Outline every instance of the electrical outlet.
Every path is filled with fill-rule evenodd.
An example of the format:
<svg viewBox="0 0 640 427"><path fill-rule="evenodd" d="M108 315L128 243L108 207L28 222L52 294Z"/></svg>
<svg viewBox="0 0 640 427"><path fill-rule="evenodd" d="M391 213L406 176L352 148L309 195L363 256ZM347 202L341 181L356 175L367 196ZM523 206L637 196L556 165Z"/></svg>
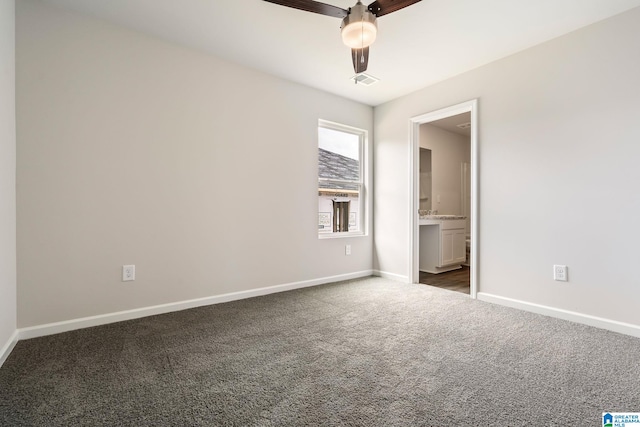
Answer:
<svg viewBox="0 0 640 427"><path fill-rule="evenodd" d="M568 281L568 270L567 266L563 265L554 265L554 280L559 281Z"/></svg>
<svg viewBox="0 0 640 427"><path fill-rule="evenodd" d="M345 245L345 255L351 255L351 245Z"/></svg>
<svg viewBox="0 0 640 427"><path fill-rule="evenodd" d="M135 265L123 265L122 270L122 281L134 281L135 279Z"/></svg>

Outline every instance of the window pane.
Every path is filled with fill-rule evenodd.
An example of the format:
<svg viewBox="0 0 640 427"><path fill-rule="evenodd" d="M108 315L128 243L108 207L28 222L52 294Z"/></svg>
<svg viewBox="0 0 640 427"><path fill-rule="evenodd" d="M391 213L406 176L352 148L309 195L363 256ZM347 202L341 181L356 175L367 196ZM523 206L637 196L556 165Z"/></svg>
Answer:
<svg viewBox="0 0 640 427"><path fill-rule="evenodd" d="M359 157L360 153L360 136L353 134L320 127L319 130L319 177L324 178L340 180L360 181L360 161Z"/></svg>
<svg viewBox="0 0 640 427"><path fill-rule="evenodd" d="M362 232L361 218L364 204L362 199L363 189L361 156L363 152L364 131L355 130L347 127L342 131L341 126L335 123L325 127L321 123L318 129L318 168L319 172L318 191L318 230L320 235L329 235L333 233L356 232Z"/></svg>
<svg viewBox="0 0 640 427"><path fill-rule="evenodd" d="M321 191L318 198L319 203L318 231L321 233L329 233L345 231L360 231L360 211L359 213L360 205L359 194L324 194ZM346 216L340 215L344 213Z"/></svg>

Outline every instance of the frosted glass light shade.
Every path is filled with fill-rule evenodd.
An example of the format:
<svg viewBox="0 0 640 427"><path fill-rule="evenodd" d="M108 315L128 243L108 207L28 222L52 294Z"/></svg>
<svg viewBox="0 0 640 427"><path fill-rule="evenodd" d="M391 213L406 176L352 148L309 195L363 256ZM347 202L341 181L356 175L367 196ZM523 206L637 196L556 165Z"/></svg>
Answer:
<svg viewBox="0 0 640 427"><path fill-rule="evenodd" d="M353 49L358 49L370 46L375 41L377 33L377 27L375 22L359 21L354 21L343 27L341 32L343 43Z"/></svg>

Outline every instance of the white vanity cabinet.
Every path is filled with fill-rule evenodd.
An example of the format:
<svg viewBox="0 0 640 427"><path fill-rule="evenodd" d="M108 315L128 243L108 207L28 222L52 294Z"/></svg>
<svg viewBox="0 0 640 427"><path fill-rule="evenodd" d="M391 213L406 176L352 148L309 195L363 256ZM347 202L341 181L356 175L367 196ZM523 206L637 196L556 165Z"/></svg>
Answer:
<svg viewBox="0 0 640 427"><path fill-rule="evenodd" d="M466 261L466 242L465 219L420 219L420 226L419 269L423 271L436 274L461 268L461 264Z"/></svg>

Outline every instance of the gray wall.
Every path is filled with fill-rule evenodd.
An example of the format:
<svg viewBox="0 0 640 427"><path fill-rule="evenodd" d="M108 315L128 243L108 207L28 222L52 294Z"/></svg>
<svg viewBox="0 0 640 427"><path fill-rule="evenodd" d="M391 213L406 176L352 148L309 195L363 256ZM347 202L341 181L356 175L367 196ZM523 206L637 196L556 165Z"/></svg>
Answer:
<svg viewBox="0 0 640 427"><path fill-rule="evenodd" d="M317 125L320 118L372 131L372 108L223 61L201 53L28 0L17 4L18 254L18 327L23 327L368 270L372 269L372 238L317 239ZM122 264L136 264L136 282L120 282ZM352 256L345 256L344 244L352 245Z"/></svg>
<svg viewBox="0 0 640 427"><path fill-rule="evenodd" d="M3 349L16 330L16 180L15 176L16 168L15 95L15 10L14 0L1 0L0 5L0 359L3 354Z"/></svg>
<svg viewBox="0 0 640 427"><path fill-rule="evenodd" d="M635 267L638 258L637 241L640 225L636 218L640 208L637 186L640 181L640 128L636 125L640 116L640 55L640 9L635 9L375 108L374 250L375 268L405 277L409 276L409 155L409 118L475 98L479 98L479 288L481 292L589 315L640 325L640 285ZM552 281L552 264L569 265L569 283Z"/></svg>

